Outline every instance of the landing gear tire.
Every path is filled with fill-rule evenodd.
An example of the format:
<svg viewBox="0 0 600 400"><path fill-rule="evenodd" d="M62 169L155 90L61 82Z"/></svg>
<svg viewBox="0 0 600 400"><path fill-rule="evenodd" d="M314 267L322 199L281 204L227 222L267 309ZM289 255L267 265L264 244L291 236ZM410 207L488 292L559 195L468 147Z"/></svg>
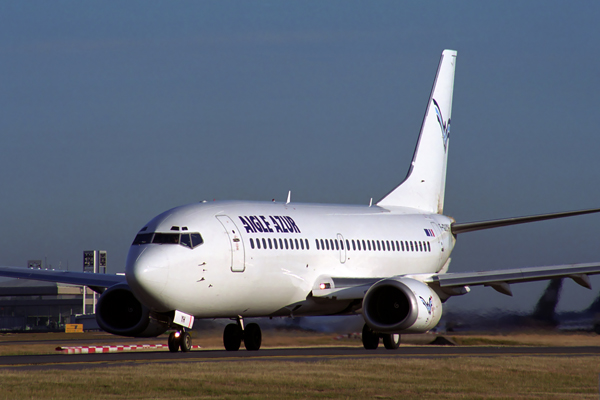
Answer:
<svg viewBox="0 0 600 400"><path fill-rule="evenodd" d="M238 324L229 324L224 328L223 339L224 346L227 351L235 351L239 350L243 336L243 332L241 328Z"/></svg>
<svg viewBox="0 0 600 400"><path fill-rule="evenodd" d="M362 331L362 340L364 348L368 350L376 350L378 347L380 338L378 333L374 332L369 326L365 324Z"/></svg>
<svg viewBox="0 0 600 400"><path fill-rule="evenodd" d="M383 334L382 336L384 345L386 349L391 350L396 350L399 348L401 339L400 334Z"/></svg>
<svg viewBox="0 0 600 400"><path fill-rule="evenodd" d="M244 343L246 350L251 351L256 351L260 349L262 337L261 330L258 324L254 323L249 323L245 328L243 332L243 337Z"/></svg>
<svg viewBox="0 0 600 400"><path fill-rule="evenodd" d="M191 350L192 346L192 340L191 335L187 332L182 332L180 338L179 337L180 347L182 352L188 352Z"/></svg>
<svg viewBox="0 0 600 400"><path fill-rule="evenodd" d="M168 338L168 347L170 352L177 352L179 349L180 345L179 336L179 332L171 332Z"/></svg>

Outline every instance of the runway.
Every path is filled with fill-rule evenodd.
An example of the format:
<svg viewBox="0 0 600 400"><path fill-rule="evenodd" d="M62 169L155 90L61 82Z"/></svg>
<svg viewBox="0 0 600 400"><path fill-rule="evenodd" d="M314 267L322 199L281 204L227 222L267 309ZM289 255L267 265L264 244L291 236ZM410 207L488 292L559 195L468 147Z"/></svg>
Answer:
<svg viewBox="0 0 600 400"><path fill-rule="evenodd" d="M522 347L458 346L406 346L394 351L389 351L382 348L374 351L355 347L318 347L271 349L266 349L252 352L243 350L232 352L221 350L199 350L186 353L171 353L167 351L113 353L105 354L89 354L69 355L65 354L47 355L21 355L0 357L0 369L38 370L49 369L76 369L142 365L150 363L195 363L218 362L275 361L302 362L342 359L381 358L497 357L502 356L516 357L520 356L547 357L577 357L600 356L600 347L591 346L571 347Z"/></svg>

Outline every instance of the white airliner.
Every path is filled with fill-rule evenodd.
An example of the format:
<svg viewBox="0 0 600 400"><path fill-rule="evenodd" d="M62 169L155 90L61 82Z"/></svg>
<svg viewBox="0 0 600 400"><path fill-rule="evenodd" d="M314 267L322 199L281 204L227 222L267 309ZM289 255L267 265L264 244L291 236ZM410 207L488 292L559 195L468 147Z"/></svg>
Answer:
<svg viewBox="0 0 600 400"><path fill-rule="evenodd" d="M362 338L365 349L377 349L381 338L387 349L397 349L401 333L423 333L435 327L442 314L442 304L451 296L467 294L472 285L489 286L510 296L510 284L568 276L584 287L590 287L588 275L600 273L600 263L551 266L469 273L448 273L450 258L458 233L596 212L600 209L587 210L471 223L458 223L442 213L443 209L456 52L445 49L441 58L408 174L403 182L374 205L299 204L292 202L267 202L229 201L204 202L176 207L155 217L140 230L129 249L125 276L37 270L12 267L0 267L0 275L87 285L102 293L96 309L97 322L106 331L117 335L149 337L174 329L168 339L170 351L189 351L192 342L189 332L195 318L226 318L236 321L226 326L223 337L226 350L238 350L243 342L247 350L258 350L261 345L261 330L256 323L244 324L244 318L260 317L336 315L361 312L365 322Z"/></svg>

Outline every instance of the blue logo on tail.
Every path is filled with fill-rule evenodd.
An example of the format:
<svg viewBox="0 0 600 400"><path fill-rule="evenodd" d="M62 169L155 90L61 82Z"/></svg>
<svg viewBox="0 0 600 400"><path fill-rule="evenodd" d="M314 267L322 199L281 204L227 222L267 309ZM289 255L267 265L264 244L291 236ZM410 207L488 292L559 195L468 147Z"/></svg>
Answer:
<svg viewBox="0 0 600 400"><path fill-rule="evenodd" d="M444 124L443 118L440 107L435 99L433 99L436 115L441 128L445 151L447 151L447 143L449 138L450 132L450 119L445 123Z"/></svg>

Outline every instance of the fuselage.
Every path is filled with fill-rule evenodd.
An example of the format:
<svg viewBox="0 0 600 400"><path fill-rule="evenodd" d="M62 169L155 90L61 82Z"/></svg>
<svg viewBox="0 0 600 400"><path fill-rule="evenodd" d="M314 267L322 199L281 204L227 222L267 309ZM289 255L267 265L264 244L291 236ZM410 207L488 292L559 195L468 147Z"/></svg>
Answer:
<svg viewBox="0 0 600 400"><path fill-rule="evenodd" d="M137 298L153 311L166 312L176 309L200 318L335 314L351 311L348 304L341 302L322 304L310 297L311 291L329 277L368 278L439 272L447 261L455 242L449 230L452 219L438 214L426 214L414 209L340 205L262 202L216 201L208 203L197 203L174 208L152 219L139 233L129 251L126 268L127 281Z"/></svg>

